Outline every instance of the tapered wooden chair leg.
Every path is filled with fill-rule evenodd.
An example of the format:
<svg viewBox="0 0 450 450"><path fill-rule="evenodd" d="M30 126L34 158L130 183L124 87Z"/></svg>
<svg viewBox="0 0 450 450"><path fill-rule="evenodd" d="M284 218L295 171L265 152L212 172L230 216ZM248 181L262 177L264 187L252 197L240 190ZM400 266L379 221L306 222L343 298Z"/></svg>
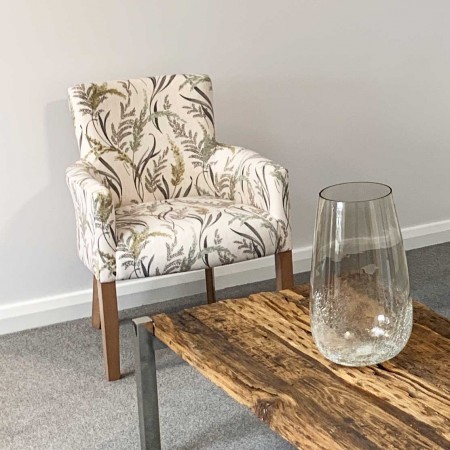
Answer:
<svg viewBox="0 0 450 450"><path fill-rule="evenodd" d="M210 304L216 302L215 284L214 275L214 269L212 268L206 268L205 271L206 282L207 300L208 304Z"/></svg>
<svg viewBox="0 0 450 450"><path fill-rule="evenodd" d="M293 267L292 256L292 250L283 252L275 254L276 281L276 290L291 289L294 287Z"/></svg>
<svg viewBox="0 0 450 450"><path fill-rule="evenodd" d="M93 280L93 285L92 306L92 327L97 329L101 329L101 324L99 306L98 285L97 279L96 279L94 275Z"/></svg>
<svg viewBox="0 0 450 450"><path fill-rule="evenodd" d="M100 312L102 335L104 359L106 376L109 381L114 381L120 379L120 356L119 333L118 307L117 303L116 286L115 282L110 282L106 283L98 283L99 310Z"/></svg>

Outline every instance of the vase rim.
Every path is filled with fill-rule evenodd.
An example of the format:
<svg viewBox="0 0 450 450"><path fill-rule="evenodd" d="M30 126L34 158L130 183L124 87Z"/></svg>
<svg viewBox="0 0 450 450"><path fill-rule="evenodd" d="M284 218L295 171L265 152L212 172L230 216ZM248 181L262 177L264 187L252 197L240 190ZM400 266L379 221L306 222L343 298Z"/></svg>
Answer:
<svg viewBox="0 0 450 450"><path fill-rule="evenodd" d="M385 184L377 182L360 181L356 182L348 182L340 183L329 186L326 187L319 192L319 197L324 200L339 203L354 203L376 201L387 197L392 194L392 188Z"/></svg>

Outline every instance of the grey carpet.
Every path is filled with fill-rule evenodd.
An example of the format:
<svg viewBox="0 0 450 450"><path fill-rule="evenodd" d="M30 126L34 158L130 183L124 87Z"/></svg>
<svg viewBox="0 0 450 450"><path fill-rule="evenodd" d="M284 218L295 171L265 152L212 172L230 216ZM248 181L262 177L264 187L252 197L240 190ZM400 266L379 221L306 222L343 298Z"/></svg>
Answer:
<svg viewBox="0 0 450 450"><path fill-rule="evenodd" d="M121 313L121 351L123 379L110 384L103 379L101 336L99 332L92 329L87 318L0 337L0 449L71 449L135 449L139 448L136 402L131 341L132 333L131 318L196 305L204 302L204 296L198 295L160 304L131 309ZM173 354L169 349L157 350L158 380L163 449L178 450L210 449L219 450L286 450L294 448L270 430L261 422ZM412 294L443 315L450 317L450 243L415 250L408 253L412 290ZM256 291L274 289L273 279L265 282L230 288L219 292L219 298L240 297ZM296 275L296 283L307 282L308 274Z"/></svg>

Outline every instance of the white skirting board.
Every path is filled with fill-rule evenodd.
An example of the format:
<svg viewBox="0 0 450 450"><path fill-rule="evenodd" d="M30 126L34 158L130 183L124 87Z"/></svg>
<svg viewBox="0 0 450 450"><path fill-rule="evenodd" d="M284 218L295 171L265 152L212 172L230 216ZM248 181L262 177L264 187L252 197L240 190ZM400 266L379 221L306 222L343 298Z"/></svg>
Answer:
<svg viewBox="0 0 450 450"><path fill-rule="evenodd" d="M90 289L13 303L0 306L0 335L71 320L87 317L91 314L91 303L92 293ZM147 279L126 281L117 283L117 290L119 302L119 310L163 301L205 292L204 270L188 273L169 275ZM222 267L215 269L216 289L239 285L269 279L275 277L274 260L273 256ZM402 229L405 248L409 250L450 241L450 220L426 224ZM311 246L294 248L293 253L294 273L304 272L310 270Z"/></svg>

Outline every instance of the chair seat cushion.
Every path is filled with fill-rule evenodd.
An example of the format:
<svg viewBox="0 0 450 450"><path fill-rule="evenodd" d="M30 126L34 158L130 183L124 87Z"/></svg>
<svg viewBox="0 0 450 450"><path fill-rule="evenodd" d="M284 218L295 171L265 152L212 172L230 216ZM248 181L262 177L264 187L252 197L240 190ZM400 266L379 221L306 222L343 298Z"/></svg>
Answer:
<svg viewBox="0 0 450 450"><path fill-rule="evenodd" d="M273 254L278 250L280 232L278 222L266 212L252 206L236 203L234 201L211 197L189 197L127 206L116 209L117 250L116 255L117 268L116 279L138 278L207 268L256 258Z"/></svg>

